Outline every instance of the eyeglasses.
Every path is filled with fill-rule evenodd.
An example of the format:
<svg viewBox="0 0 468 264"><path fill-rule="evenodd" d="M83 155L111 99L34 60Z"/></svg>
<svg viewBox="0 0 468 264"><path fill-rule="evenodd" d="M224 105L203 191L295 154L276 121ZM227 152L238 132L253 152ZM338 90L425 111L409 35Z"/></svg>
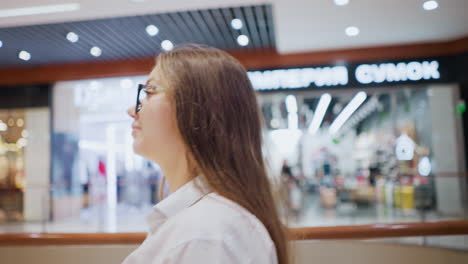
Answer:
<svg viewBox="0 0 468 264"><path fill-rule="evenodd" d="M156 92L157 91L162 89L160 87L148 85L140 84L139 83L138 88L136 104L135 113L137 113L141 110L142 106L141 101L145 98L147 94L151 94ZM142 91L143 89L143 93Z"/></svg>

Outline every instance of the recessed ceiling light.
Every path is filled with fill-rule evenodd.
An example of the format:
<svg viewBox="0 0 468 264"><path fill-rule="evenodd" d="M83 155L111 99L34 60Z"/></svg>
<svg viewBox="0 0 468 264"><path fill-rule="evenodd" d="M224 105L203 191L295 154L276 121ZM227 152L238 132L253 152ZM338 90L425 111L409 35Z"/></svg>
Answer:
<svg viewBox="0 0 468 264"><path fill-rule="evenodd" d="M236 30L240 30L243 26L243 24L242 20L241 20L237 18L236 18L232 20L231 23L232 28Z"/></svg>
<svg viewBox="0 0 468 264"><path fill-rule="evenodd" d="M423 8L428 11L436 9L439 6L437 1L431 0L429 1L427 1L423 3Z"/></svg>
<svg viewBox="0 0 468 264"><path fill-rule="evenodd" d="M345 31L347 35L353 37L351 36L356 36L358 35L360 31L358 30L360 29L354 26L349 26L351 27L347 27Z"/></svg>
<svg viewBox="0 0 468 264"><path fill-rule="evenodd" d="M161 46L164 50L168 51L172 50L174 46L172 42L168 40L164 40L163 42L162 40Z"/></svg>
<svg viewBox="0 0 468 264"><path fill-rule="evenodd" d="M3 43L0 39L0 49L3 45Z"/></svg>
<svg viewBox="0 0 468 264"><path fill-rule="evenodd" d="M94 57L98 57L102 54L102 50L98 47L95 46L91 48L90 51L91 55L96 56Z"/></svg>
<svg viewBox="0 0 468 264"><path fill-rule="evenodd" d="M156 36L158 34L159 30L156 26L151 24L152 25L148 25L146 28L146 31L148 35L152 36Z"/></svg>
<svg viewBox="0 0 468 264"><path fill-rule="evenodd" d="M23 50L21 51L20 51L18 56L21 60L28 61L31 59L31 54L28 52Z"/></svg>
<svg viewBox="0 0 468 264"><path fill-rule="evenodd" d="M73 32L69 32L66 37L67 39L68 40L73 43L77 42L79 40L79 36L75 33Z"/></svg>
<svg viewBox="0 0 468 264"><path fill-rule="evenodd" d="M334 0L334 3L339 6L343 6L348 4L349 2L349 0Z"/></svg>
<svg viewBox="0 0 468 264"><path fill-rule="evenodd" d="M19 8L3 9L0 10L0 18L23 16L43 14L76 11L80 9L80 3L66 3L68 4L48 5L36 6Z"/></svg>
<svg viewBox="0 0 468 264"><path fill-rule="evenodd" d="M240 35L239 37L238 35L237 41L240 46L247 46L249 43L249 38L245 35Z"/></svg>

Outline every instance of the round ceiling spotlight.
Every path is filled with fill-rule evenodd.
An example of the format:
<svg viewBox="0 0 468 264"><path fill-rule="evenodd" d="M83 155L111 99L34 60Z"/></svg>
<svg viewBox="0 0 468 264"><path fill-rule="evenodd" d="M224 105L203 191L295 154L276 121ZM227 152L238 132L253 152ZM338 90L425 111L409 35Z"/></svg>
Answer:
<svg viewBox="0 0 468 264"><path fill-rule="evenodd" d="M340 6L344 6L348 4L349 4L349 0L334 0L335 5Z"/></svg>
<svg viewBox="0 0 468 264"><path fill-rule="evenodd" d="M29 61L31 58L31 54L28 52L23 50L19 52L18 56L21 60L25 61Z"/></svg>
<svg viewBox="0 0 468 264"><path fill-rule="evenodd" d="M233 29L238 30L242 29L243 25L243 24L242 20L241 20L237 18L236 18L231 21L231 25Z"/></svg>
<svg viewBox="0 0 468 264"><path fill-rule="evenodd" d="M102 50L98 47L95 46L91 48L90 51L91 55L95 56L93 57L97 57L101 56L102 52Z"/></svg>
<svg viewBox="0 0 468 264"><path fill-rule="evenodd" d="M240 35L239 37L238 35L237 41L240 46L247 46L249 43L249 38L245 35Z"/></svg>
<svg viewBox="0 0 468 264"><path fill-rule="evenodd" d="M154 25L151 24L146 27L146 31L149 36L155 36L159 33L159 29Z"/></svg>
<svg viewBox="0 0 468 264"><path fill-rule="evenodd" d="M73 32L69 32L66 37L68 41L73 42L71 43L75 43L79 40L79 36L75 33Z"/></svg>
<svg viewBox="0 0 468 264"><path fill-rule="evenodd" d="M438 6L439 6L437 1L431 0L429 1L427 1L423 3L423 7L426 11L430 11L438 8Z"/></svg>
<svg viewBox="0 0 468 264"><path fill-rule="evenodd" d="M163 42L162 40L161 46L165 51L169 51L173 49L174 46L172 42L168 40L164 40Z"/></svg>
<svg viewBox="0 0 468 264"><path fill-rule="evenodd" d="M347 36L353 37L358 35L360 31L358 30L360 29L354 26L351 26L346 28L345 32Z"/></svg>

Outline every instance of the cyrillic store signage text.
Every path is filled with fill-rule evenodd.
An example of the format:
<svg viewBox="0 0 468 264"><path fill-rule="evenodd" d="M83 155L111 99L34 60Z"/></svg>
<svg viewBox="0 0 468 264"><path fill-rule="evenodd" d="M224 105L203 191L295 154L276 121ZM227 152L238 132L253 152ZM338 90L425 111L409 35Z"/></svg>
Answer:
<svg viewBox="0 0 468 264"><path fill-rule="evenodd" d="M414 82L424 80L437 80L441 78L439 70L439 63L436 59L431 61L416 61L393 63L371 64L359 64L350 71L347 66L313 67L286 69L280 69L260 71L249 71L248 75L253 85L256 90L296 89L306 88L312 85L318 87L345 86L349 84L350 80L354 83L361 85L401 82Z"/></svg>

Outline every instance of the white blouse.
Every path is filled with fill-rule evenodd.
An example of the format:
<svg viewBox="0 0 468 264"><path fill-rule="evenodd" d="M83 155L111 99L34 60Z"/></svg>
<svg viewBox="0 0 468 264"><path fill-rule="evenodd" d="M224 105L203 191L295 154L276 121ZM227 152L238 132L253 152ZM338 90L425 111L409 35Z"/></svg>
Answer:
<svg viewBox="0 0 468 264"><path fill-rule="evenodd" d="M123 264L135 264L204 263L208 264L215 263L232 264L237 263L274 264L278 263L275 246L263 224L255 216L239 205L213 192L201 191L195 187L194 180L183 186L156 205L147 217L149 228L148 236L140 246L124 260Z"/></svg>

